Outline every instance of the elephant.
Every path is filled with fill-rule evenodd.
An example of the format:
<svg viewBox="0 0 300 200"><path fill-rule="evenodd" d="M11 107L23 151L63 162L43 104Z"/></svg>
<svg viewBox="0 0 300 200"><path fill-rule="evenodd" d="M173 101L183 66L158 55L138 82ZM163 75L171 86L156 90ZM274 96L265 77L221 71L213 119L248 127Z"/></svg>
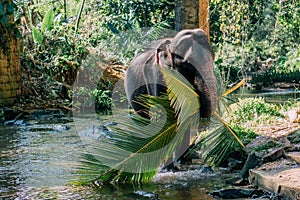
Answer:
<svg viewBox="0 0 300 200"><path fill-rule="evenodd" d="M202 29L190 29L180 31L172 38L165 38L154 41L141 53L136 56L129 65L125 78L125 91L131 107L141 116L149 119L148 111L141 105L136 102L137 96L141 94L149 94L155 96L165 93L167 88L162 75L159 69L159 66L168 67L179 71L195 88L199 96L200 105L200 117L205 118L211 117L216 107L217 98L216 89L216 82L213 69L214 58L214 54L209 44L207 36Z"/></svg>
<svg viewBox="0 0 300 200"><path fill-rule="evenodd" d="M199 96L200 108L200 117L205 118L210 118L216 108L217 100L216 82L213 69L214 57L214 53L209 44L207 36L202 29L189 29L180 31L172 38L165 38L158 40L152 42L149 47L135 57L131 62L126 73L125 80L125 91L131 107L141 116L150 119L148 110L140 104L136 102L138 96L142 94L149 94L154 96L158 96L163 93L166 93L167 87L162 74L159 69L159 66L168 67L181 73L194 87ZM180 145L175 151L175 157L169 159L165 164L167 168L184 153L188 148L190 144L190 130L187 130Z"/></svg>

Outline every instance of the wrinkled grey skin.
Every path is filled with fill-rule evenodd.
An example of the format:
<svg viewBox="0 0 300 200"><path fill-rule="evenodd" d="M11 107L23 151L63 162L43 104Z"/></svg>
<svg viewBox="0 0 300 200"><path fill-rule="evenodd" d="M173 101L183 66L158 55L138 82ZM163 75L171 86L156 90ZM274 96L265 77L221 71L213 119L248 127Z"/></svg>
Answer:
<svg viewBox="0 0 300 200"><path fill-rule="evenodd" d="M153 96L159 96L161 93L166 91L166 86L163 80L163 76L159 70L158 65L168 65L172 64L168 62L172 59L160 59L159 56L165 56L160 52L165 52L166 46L170 44L171 39L167 38L158 40L154 41L149 45L149 47L135 57L131 62L126 73L125 82L125 91L129 101L132 107L137 113L143 117L149 118L147 110L143 106L136 102L136 97L142 94L149 94Z"/></svg>
<svg viewBox="0 0 300 200"><path fill-rule="evenodd" d="M158 66L170 67L179 71L195 88L200 97L200 116L207 118L211 116L216 108L217 95L216 94L216 83L213 68L214 53L209 45L206 34L200 29L194 29L192 30L183 30L176 34L174 38L169 38L153 41L147 49L134 58L128 68L125 80L125 92L133 109L140 115L144 117L149 118L147 111L140 105L134 102L136 97L141 94L149 94L155 96L157 96L163 92L166 92L166 86L162 75L159 70Z"/></svg>
<svg viewBox="0 0 300 200"><path fill-rule="evenodd" d="M172 41L169 46L169 51L171 52L174 66L195 88L200 97L200 116L206 118L210 118L216 108L217 100L217 94L216 83L213 66L214 64L214 54L208 42L206 35L202 29L195 29L191 30L184 30L180 32L176 35Z"/></svg>

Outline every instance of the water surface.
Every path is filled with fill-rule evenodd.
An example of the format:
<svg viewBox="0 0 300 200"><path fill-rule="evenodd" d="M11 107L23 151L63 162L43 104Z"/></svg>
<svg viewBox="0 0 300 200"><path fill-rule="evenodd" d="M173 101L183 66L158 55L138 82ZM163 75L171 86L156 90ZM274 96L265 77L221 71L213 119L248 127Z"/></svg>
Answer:
<svg viewBox="0 0 300 200"><path fill-rule="evenodd" d="M159 173L150 184L138 185L128 185L118 186L106 185L99 188L71 186L68 183L76 178L73 173L80 158L80 153L86 150L85 145L78 134L78 129L71 118L54 118L49 115L25 121L27 125L22 125L18 126L14 125L8 126L0 125L0 199L101 199L105 200L114 199L150 199L135 193L138 191L144 191L150 194L157 194L159 199L188 200L213 199L206 194L212 190L222 188L225 184L225 179L220 174L203 171L203 167L196 170L184 172L175 172Z"/></svg>

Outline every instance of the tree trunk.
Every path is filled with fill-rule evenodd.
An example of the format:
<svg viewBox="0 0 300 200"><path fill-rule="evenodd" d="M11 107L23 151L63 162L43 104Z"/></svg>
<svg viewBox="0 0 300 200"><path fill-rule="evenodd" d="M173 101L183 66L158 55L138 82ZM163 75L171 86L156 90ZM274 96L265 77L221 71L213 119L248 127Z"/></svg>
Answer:
<svg viewBox="0 0 300 200"><path fill-rule="evenodd" d="M209 0L199 0L199 27L204 30L208 37L208 40L210 37L210 32L209 13Z"/></svg>
<svg viewBox="0 0 300 200"><path fill-rule="evenodd" d="M208 39L210 35L209 32L209 25L210 27L209 18L209 0L175 0L175 31L179 31L183 29L187 29L202 28L208 36Z"/></svg>
<svg viewBox="0 0 300 200"><path fill-rule="evenodd" d="M199 27L198 8L198 0L176 0L175 3L175 30L178 31L182 30L183 29L192 29L197 28Z"/></svg>
<svg viewBox="0 0 300 200"><path fill-rule="evenodd" d="M183 28L183 19L184 9L184 5L183 7L184 0L175 0L175 30L178 31L182 30Z"/></svg>

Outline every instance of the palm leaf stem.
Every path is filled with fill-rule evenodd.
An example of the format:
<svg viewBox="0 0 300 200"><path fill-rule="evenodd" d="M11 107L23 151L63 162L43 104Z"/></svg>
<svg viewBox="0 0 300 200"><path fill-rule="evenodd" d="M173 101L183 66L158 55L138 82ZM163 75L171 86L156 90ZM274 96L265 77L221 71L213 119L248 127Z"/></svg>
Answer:
<svg viewBox="0 0 300 200"><path fill-rule="evenodd" d="M229 126L222 118L217 112L214 112L214 116L222 123L231 134L241 146L243 148L245 147L243 143L241 141Z"/></svg>
<svg viewBox="0 0 300 200"><path fill-rule="evenodd" d="M226 96L234 91L246 83L245 79L242 79L240 82L233 87L227 90L221 95L222 97Z"/></svg>

